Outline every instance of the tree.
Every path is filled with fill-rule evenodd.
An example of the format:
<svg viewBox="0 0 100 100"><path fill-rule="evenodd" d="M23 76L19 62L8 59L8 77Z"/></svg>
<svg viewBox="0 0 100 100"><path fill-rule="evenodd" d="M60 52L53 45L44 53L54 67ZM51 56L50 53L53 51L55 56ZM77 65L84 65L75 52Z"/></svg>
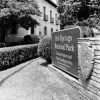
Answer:
<svg viewBox="0 0 100 100"><path fill-rule="evenodd" d="M100 1L98 0L59 0L58 5L59 5L58 8L59 17L61 24L61 28L64 28L65 25L76 24L81 23L85 25L89 25L91 23L94 25L93 23L95 22L91 20L91 15L93 19L94 17L94 21L95 20L100 17Z"/></svg>
<svg viewBox="0 0 100 100"><path fill-rule="evenodd" d="M5 42L5 35L11 28L12 32L11 33L15 34L17 29L18 29L19 24L20 26L25 28L28 29L29 27L39 25L39 23L34 19L33 19L31 15L35 15L40 16L41 14L41 12L40 12L38 4L34 1L36 0L2 0L1 8L0 19L1 36L2 37L1 40L1 42Z"/></svg>

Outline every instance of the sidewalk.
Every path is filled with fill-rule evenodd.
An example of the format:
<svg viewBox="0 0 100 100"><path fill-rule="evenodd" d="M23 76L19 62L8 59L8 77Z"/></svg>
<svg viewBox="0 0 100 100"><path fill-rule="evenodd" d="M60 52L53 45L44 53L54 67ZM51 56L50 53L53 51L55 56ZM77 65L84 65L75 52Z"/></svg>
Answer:
<svg viewBox="0 0 100 100"><path fill-rule="evenodd" d="M50 70L51 68L45 66L44 67L42 63L46 61L42 60L44 59L38 58L37 59L29 61L25 63L19 65L13 68L9 69L5 71L0 72L0 100L81 100L78 96L78 95L74 90L69 84L64 82L63 80L58 77L60 76L56 74L58 73L54 73L54 71Z"/></svg>

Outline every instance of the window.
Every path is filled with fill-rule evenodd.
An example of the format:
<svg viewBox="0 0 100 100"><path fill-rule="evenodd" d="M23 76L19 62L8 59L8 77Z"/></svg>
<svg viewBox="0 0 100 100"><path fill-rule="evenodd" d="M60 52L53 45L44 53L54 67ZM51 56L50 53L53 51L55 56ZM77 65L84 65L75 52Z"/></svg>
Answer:
<svg viewBox="0 0 100 100"><path fill-rule="evenodd" d="M57 21L57 12L55 15L55 21Z"/></svg>
<svg viewBox="0 0 100 100"><path fill-rule="evenodd" d="M55 21L56 25L59 25L59 22L58 17L56 12L55 17Z"/></svg>
<svg viewBox="0 0 100 100"><path fill-rule="evenodd" d="M48 21L48 15L46 13L46 7L43 7L43 15L44 13L43 17L44 21Z"/></svg>
<svg viewBox="0 0 100 100"><path fill-rule="evenodd" d="M53 28L51 28L51 34L53 32Z"/></svg>
<svg viewBox="0 0 100 100"><path fill-rule="evenodd" d="M44 16L46 13L46 7L43 7Z"/></svg>
<svg viewBox="0 0 100 100"><path fill-rule="evenodd" d="M39 31L39 35L41 36L41 31Z"/></svg>
<svg viewBox="0 0 100 100"><path fill-rule="evenodd" d="M58 29L55 30L58 31Z"/></svg>
<svg viewBox="0 0 100 100"><path fill-rule="evenodd" d="M50 22L53 23L54 23L54 18L52 16L52 11L50 9Z"/></svg>
<svg viewBox="0 0 100 100"><path fill-rule="evenodd" d="M50 19L52 16L52 11L50 9Z"/></svg>
<svg viewBox="0 0 100 100"><path fill-rule="evenodd" d="M34 34L34 26L31 26L31 34Z"/></svg>
<svg viewBox="0 0 100 100"><path fill-rule="evenodd" d="M2 4L2 0L0 0L0 4Z"/></svg>
<svg viewBox="0 0 100 100"><path fill-rule="evenodd" d="M44 27L44 35L47 35L47 27Z"/></svg>

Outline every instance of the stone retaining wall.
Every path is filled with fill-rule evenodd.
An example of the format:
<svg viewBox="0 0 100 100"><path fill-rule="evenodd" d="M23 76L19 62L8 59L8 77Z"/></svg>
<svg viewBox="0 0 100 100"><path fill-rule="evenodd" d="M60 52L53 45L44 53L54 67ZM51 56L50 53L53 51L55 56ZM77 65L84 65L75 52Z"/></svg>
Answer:
<svg viewBox="0 0 100 100"><path fill-rule="evenodd" d="M74 83L74 84L71 83L73 82L69 83L71 84L75 86L80 93L84 98L83 100L100 100L100 39L96 38L90 38L86 39L78 39L78 50L79 66L79 71L78 69L79 75L79 80L78 78L79 83L75 82ZM84 54L82 55L81 53L81 57L83 56L83 58L81 58L81 60L83 60L84 61L80 61L80 57L79 58L81 52L82 53ZM82 64L79 63L81 62ZM83 49L80 49L81 48ZM85 56L85 59L84 57Z"/></svg>
<svg viewBox="0 0 100 100"><path fill-rule="evenodd" d="M100 39L96 38L85 38L87 39L82 38L80 39L78 39L78 53L79 63L79 67L78 71L79 77L77 81L77 79L73 79L68 75L66 74L65 76L67 77L63 77L62 75L62 73L60 77L65 81L70 84L79 95L80 99L81 100L100 100ZM82 61L80 61L80 53L84 54L83 55ZM85 56L86 54L86 58ZM83 64L80 64L81 63Z"/></svg>
<svg viewBox="0 0 100 100"><path fill-rule="evenodd" d="M71 76L67 75L70 77L60 77L62 78L72 86L76 91L79 95L80 99L81 98L80 100L100 100L100 38L95 37L93 38L79 38L78 41L78 79L72 80L74 79L70 78Z"/></svg>

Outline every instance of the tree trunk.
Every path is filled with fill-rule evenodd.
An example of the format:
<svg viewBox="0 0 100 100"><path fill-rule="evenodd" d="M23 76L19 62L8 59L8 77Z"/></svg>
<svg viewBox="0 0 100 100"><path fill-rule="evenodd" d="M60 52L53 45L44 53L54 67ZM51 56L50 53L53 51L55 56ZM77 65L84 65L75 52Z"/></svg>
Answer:
<svg viewBox="0 0 100 100"><path fill-rule="evenodd" d="M5 43L5 38L6 30L3 26L3 28L1 28L1 34L0 41L1 43Z"/></svg>
<svg viewBox="0 0 100 100"><path fill-rule="evenodd" d="M16 29L17 31L17 25L16 24L12 24L12 34L16 34L17 33Z"/></svg>
<svg viewBox="0 0 100 100"><path fill-rule="evenodd" d="M34 34L34 26L31 26L31 34Z"/></svg>

